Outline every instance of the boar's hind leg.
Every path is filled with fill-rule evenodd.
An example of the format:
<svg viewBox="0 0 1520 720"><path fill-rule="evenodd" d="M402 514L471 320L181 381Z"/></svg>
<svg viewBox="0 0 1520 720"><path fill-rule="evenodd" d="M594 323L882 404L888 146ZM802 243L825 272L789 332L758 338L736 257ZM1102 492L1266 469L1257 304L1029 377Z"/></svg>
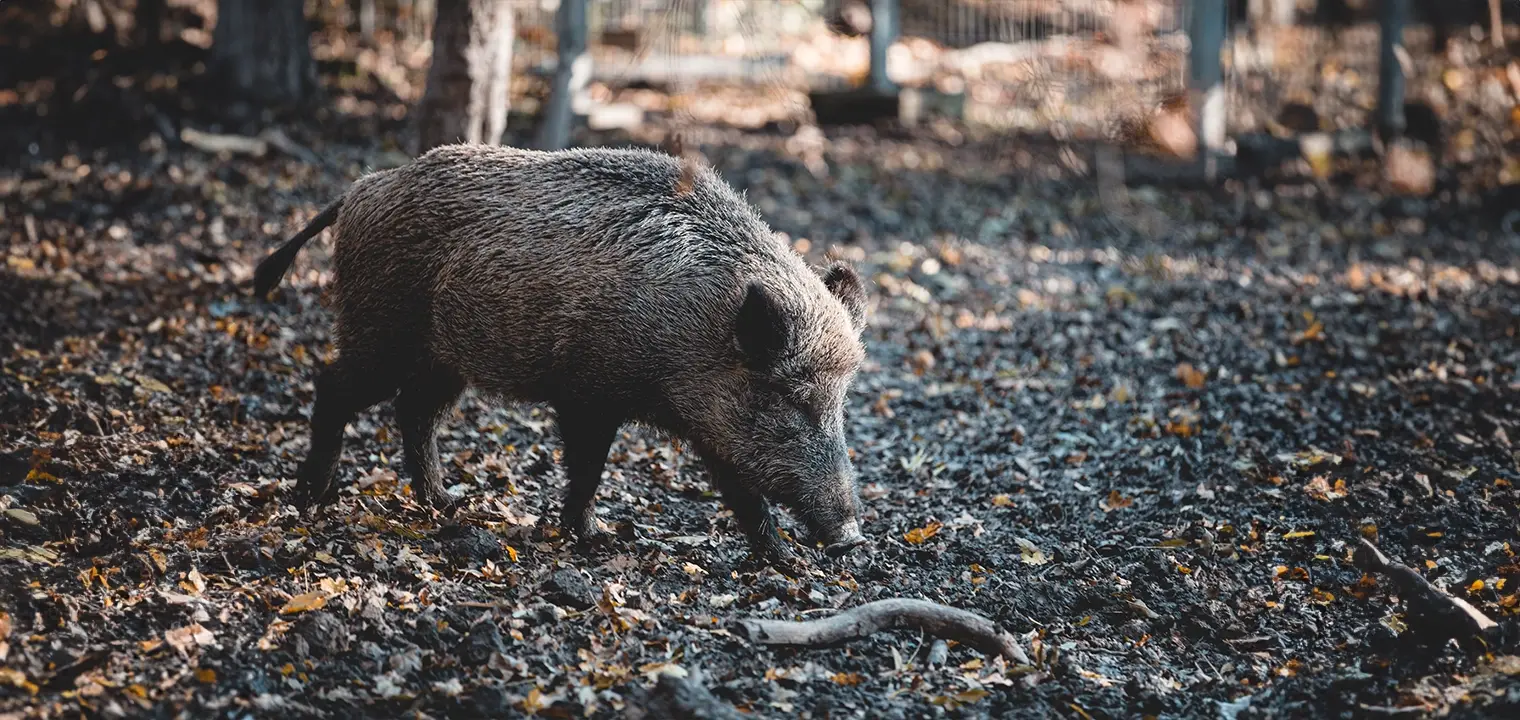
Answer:
<svg viewBox="0 0 1520 720"><path fill-rule="evenodd" d="M563 445L563 460L568 486L560 523L563 530L586 542L599 534L596 524L594 500L610 448L622 423L606 410L556 407L557 423Z"/></svg>
<svg viewBox="0 0 1520 720"><path fill-rule="evenodd" d="M297 474L296 503L302 508L328 504L334 499L333 479L342 449L344 428L358 413L387 399L395 393L395 385L373 380L378 374L360 368L347 356L341 353L339 359L321 370L315 382L315 397L310 420L309 451Z"/></svg>
<svg viewBox="0 0 1520 720"><path fill-rule="evenodd" d="M452 505L444 484L436 443L436 432L443 418L454 406L465 386L464 380L453 370L432 368L410 380L401 390L396 403L397 420L401 430L404 460L417 501L424 506L446 510Z"/></svg>

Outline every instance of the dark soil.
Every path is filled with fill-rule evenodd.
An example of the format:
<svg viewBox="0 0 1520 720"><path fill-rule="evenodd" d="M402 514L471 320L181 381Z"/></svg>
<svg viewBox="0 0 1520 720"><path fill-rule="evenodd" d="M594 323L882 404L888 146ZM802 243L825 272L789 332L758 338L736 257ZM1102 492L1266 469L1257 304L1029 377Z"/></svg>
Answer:
<svg viewBox="0 0 1520 720"><path fill-rule="evenodd" d="M1390 212L1373 188L1289 183L1269 192L1133 188L1123 206L1084 178L1004 163L1010 148L949 144L942 137L831 131L822 149L829 175L816 178L781 137L712 133L705 155L815 262L829 250L854 260L874 284L869 355L846 410L871 545L841 561L801 547L805 565L792 575L750 565L744 540L690 454L645 432L629 430L614 448L599 506L613 539L584 554L549 529L563 488L551 416L536 407L496 408L467 397L439 443L465 508L452 520L418 509L405 482L388 404L352 424L341 473L351 488L332 510L304 519L285 503L305 442L313 373L329 351L329 314L320 303L327 245L310 245L271 304L247 296L252 265L376 159L397 123L344 114L287 129L338 171L283 158L215 158L159 138L93 152L56 137L0 174L0 472L0 712L11 716L613 716L668 664L699 670L715 696L759 717L1511 717L1520 711L1520 453L1520 244L1439 205ZM943 663L930 663L932 639L898 630L833 649L775 649L748 644L731 630L738 617L807 617L899 595L978 611L1019 635L1033 662L1018 668L954 645ZM1479 648L1428 637L1430 619L1353 565L1352 549L1362 536L1501 623Z"/></svg>

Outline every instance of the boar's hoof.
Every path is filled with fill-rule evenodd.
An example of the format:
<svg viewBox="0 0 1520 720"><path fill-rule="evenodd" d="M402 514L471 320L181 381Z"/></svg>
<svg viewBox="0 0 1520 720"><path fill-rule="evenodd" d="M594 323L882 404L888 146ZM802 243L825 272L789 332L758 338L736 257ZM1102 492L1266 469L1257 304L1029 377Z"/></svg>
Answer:
<svg viewBox="0 0 1520 720"><path fill-rule="evenodd" d="M440 484L430 486L425 484L419 486L414 484L413 490L415 501L424 509L434 509L446 516L452 517L455 511L463 504L462 499L454 497Z"/></svg>
<svg viewBox="0 0 1520 720"><path fill-rule="evenodd" d="M751 548L749 560L756 565L763 567L768 565L779 569L786 568L795 568L800 561L797 554L778 537Z"/></svg>
<svg viewBox="0 0 1520 720"><path fill-rule="evenodd" d="M574 544L577 549L583 551L597 551L611 547L616 536L612 533L594 527L577 531L567 531L570 536L574 538Z"/></svg>
<svg viewBox="0 0 1520 720"><path fill-rule="evenodd" d="M301 483L295 488L291 499L292 503L302 515L307 515L331 505L339 498L337 488L330 486L315 491L309 484Z"/></svg>

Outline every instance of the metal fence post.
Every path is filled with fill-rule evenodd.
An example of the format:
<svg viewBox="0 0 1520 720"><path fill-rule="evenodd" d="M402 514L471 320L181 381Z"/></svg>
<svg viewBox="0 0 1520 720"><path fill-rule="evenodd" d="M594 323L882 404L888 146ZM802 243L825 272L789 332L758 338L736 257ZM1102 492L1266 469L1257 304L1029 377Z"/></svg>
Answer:
<svg viewBox="0 0 1520 720"><path fill-rule="evenodd" d="M568 146L574 121L573 105L575 97L580 94L589 79L591 56L587 53L589 30L587 0L561 0L556 16L557 63L547 108L542 112L537 145L543 150L559 150Z"/></svg>
<svg viewBox="0 0 1520 720"><path fill-rule="evenodd" d="M1403 32L1408 20L1410 8L1408 0L1381 0L1379 16L1379 48L1378 123L1380 132L1385 140L1400 136L1407 126L1404 111L1405 80L1402 56L1407 56L1403 47Z"/></svg>
<svg viewBox="0 0 1520 720"><path fill-rule="evenodd" d="M1218 157L1226 142L1226 100L1223 80L1222 53L1226 28L1225 3L1221 0L1191 0L1188 32L1190 40L1189 77L1192 102L1201 142L1205 174L1210 180L1215 176Z"/></svg>
<svg viewBox="0 0 1520 720"><path fill-rule="evenodd" d="M869 83L872 90L884 94L891 94L895 89L887 74L887 57L889 48L896 38L899 5L898 0L871 0L871 13Z"/></svg>

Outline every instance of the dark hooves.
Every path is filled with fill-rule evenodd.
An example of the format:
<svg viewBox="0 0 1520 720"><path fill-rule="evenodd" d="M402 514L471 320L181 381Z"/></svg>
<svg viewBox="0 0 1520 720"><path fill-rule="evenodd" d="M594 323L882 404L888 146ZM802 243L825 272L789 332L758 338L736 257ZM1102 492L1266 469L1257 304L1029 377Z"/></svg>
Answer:
<svg viewBox="0 0 1520 720"><path fill-rule="evenodd" d="M294 490L290 501L302 515L309 515L332 505L337 499L337 489L329 486L318 491L310 489L309 486L298 484Z"/></svg>
<svg viewBox="0 0 1520 720"><path fill-rule="evenodd" d="M801 564L801 558L790 548L778 539L774 542L768 543L763 547L759 548L752 547L744 565L749 567L762 569L766 567L770 567L779 570L794 570L799 568Z"/></svg>
<svg viewBox="0 0 1520 720"><path fill-rule="evenodd" d="M574 527L563 525L559 527L560 533L571 541L576 549L584 551L597 551L611 547L617 538L615 534L600 529L593 524L586 527Z"/></svg>
<svg viewBox="0 0 1520 720"><path fill-rule="evenodd" d="M452 518L465 503L461 498L456 498L441 486L423 488L414 486L413 491L415 502L424 509L430 509L435 510L445 517Z"/></svg>
<svg viewBox="0 0 1520 720"><path fill-rule="evenodd" d="M614 546L617 536L609 532L598 530L588 533L574 535L576 548L585 551L599 551L608 549Z"/></svg>

